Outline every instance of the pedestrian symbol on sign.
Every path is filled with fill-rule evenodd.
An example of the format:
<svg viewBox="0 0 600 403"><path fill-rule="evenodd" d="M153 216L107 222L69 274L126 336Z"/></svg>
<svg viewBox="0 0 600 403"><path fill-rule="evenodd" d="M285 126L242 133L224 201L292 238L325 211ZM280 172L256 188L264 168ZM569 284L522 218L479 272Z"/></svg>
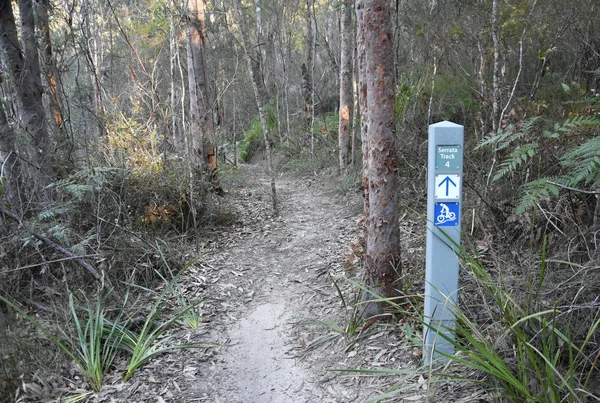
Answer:
<svg viewBox="0 0 600 403"><path fill-rule="evenodd" d="M435 209L434 213L435 219L435 225L440 226L454 226L458 225L459 221L459 203L435 203Z"/></svg>

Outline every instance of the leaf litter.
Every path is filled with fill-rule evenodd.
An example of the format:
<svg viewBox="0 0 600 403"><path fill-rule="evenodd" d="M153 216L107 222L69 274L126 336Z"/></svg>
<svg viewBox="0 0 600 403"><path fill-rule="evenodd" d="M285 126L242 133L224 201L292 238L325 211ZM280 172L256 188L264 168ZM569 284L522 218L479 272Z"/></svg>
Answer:
<svg viewBox="0 0 600 403"><path fill-rule="evenodd" d="M349 302L356 291L347 278L359 282L361 274L357 261L347 262L358 231L361 201L359 192L340 195L316 180L306 181L288 176L279 177L277 187L281 209L281 217L270 216L270 184L263 167L247 165L242 168L248 180L240 187L230 191L238 210L239 223L205 235L197 251L190 251L191 258L205 252L205 257L187 270L180 283L185 298L191 301L206 298L200 307L205 318L196 329L185 329L174 342L202 341L211 344L201 348L177 351L158 357L142 368L126 384L119 375L108 374L102 391L86 397L86 402L217 402L238 403L331 402L363 402L388 391L401 376L375 376L358 373L333 371L351 369L417 369L421 359L419 351L397 327L376 324L365 331L365 335L357 334L350 344L348 338L302 319L326 320L345 328L348 313L331 281L341 286ZM404 376L402 388L407 390L386 401L403 402L425 401L427 380L415 372L414 376ZM421 259L425 234L419 234L416 224L403 217L404 247L408 258ZM455 396L481 396L470 387L463 391L455 384L444 391Z"/></svg>

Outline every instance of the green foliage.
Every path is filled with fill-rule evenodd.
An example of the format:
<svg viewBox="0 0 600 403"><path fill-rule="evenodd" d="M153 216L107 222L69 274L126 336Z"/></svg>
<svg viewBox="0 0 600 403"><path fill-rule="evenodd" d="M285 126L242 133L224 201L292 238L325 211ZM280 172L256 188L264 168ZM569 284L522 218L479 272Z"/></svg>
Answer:
<svg viewBox="0 0 600 403"><path fill-rule="evenodd" d="M131 378L135 371L154 357L173 350L197 347L204 344L198 343L190 343L170 344L176 334L165 335L174 325L191 317L192 313L202 301L187 304L178 311L169 313L167 319L161 322L169 297L175 292L180 292L177 284L181 276L193 261L167 282L162 292L156 300L139 331L132 328L130 323L122 318L126 309L120 309L116 318L108 320L103 303L103 297L98 297L94 306L85 305L83 317L72 294L69 294L69 311L73 322L67 329L59 327L60 336L56 336L56 330L44 325L21 309L17 304L2 296L0 300L5 303L34 325L50 340L75 362L94 391L101 390L104 375L108 372L118 351L126 351L129 355L129 362L124 377L125 381ZM123 305L126 306L129 294L127 292ZM195 315L196 320L200 323L200 317ZM163 261L167 263L163 255Z"/></svg>
<svg viewBox="0 0 600 403"><path fill-rule="evenodd" d="M327 113L315 119L314 125L314 129L315 133L321 133L322 135L329 136L337 137L339 130L339 115L336 111L332 113Z"/></svg>
<svg viewBox="0 0 600 403"><path fill-rule="evenodd" d="M259 117L254 117L251 122L249 127L244 134L242 139L239 144L239 157L242 162L247 162L253 154L260 146L260 142L263 138L262 126Z"/></svg>
<svg viewBox="0 0 600 403"><path fill-rule="evenodd" d="M402 76L399 83L397 92L396 97L396 115L397 119L403 119L406 110L410 103L414 98L417 94L417 86L411 82L409 78Z"/></svg>
<svg viewBox="0 0 600 403"><path fill-rule="evenodd" d="M206 344L200 343L190 343L170 344L176 335L165 335L173 326L179 322L203 301L187 305L182 309L174 313L170 313L169 318L161 323L159 319L166 306L168 296L178 289L177 285L181 276L193 262L192 261L167 282L162 292L154 303L139 332L123 325L117 326L113 337L119 341L119 347L127 351L131 355L124 376L124 381L128 381L133 375L136 370L157 356L173 350L199 347Z"/></svg>
<svg viewBox="0 0 600 403"><path fill-rule="evenodd" d="M385 302L400 315L419 323L425 331L437 332L442 339L453 347L455 354L440 353L445 359L466 369L467 376L460 376L447 372L449 365L439 368L436 362L429 369L429 382L468 380L498 392L511 401L534 402L582 402L600 398L593 395L592 377L600 369L596 358L597 344L594 338L600 328L600 314L594 306L589 306L591 317L591 326L587 327L582 337L575 337L579 323L574 314L577 309L569 307L562 309L556 307L544 308L539 300L546 277L548 261L545 256L545 244L540 257L537 282L531 282L522 302L518 303L512 289L501 282L498 284L490 275L484 264L455 243L451 246L456 250L464 268L468 270L484 304L478 307L476 317L490 318L480 323L450 301L446 302L455 315L454 328L444 324L429 324L420 315L420 311L408 310L396 301L372 293L376 301ZM354 372L387 375L421 374L424 368L395 371L350 370ZM399 382L387 393L377 397L373 401L401 393L406 387L403 382Z"/></svg>
<svg viewBox="0 0 600 403"><path fill-rule="evenodd" d="M262 125L259 116L255 116L251 121L250 126L245 132L243 137L239 145L239 154L241 162L248 162L260 150L264 147L264 138ZM265 109L268 131L272 134L277 127L277 116L276 109L272 106L268 106Z"/></svg>
<svg viewBox="0 0 600 403"><path fill-rule="evenodd" d="M93 390L98 392L101 388L104 374L109 370L118 350L118 340L112 337L106 338L106 333L110 336L116 334L116 325L108 325L100 297L94 307L87 306L84 310L86 315L81 320L72 294L69 294L69 309L73 320L71 329L67 330L60 328L61 338L57 337L50 328L42 324L37 320L25 312L15 303L0 295L1 300L30 322L67 355L72 358Z"/></svg>
<svg viewBox="0 0 600 403"><path fill-rule="evenodd" d="M435 88L434 95L435 109L433 109L434 114L445 120L458 121L463 121L469 119L476 114L480 107L479 103L475 98L473 93L474 83L468 78L451 73L443 73L435 75Z"/></svg>
<svg viewBox="0 0 600 403"><path fill-rule="evenodd" d="M501 151L524 138L528 138L531 136L536 124L541 119L539 116L522 121L519 125L511 124L504 129L498 129L498 133L492 133L482 140L475 149L481 149L485 147L489 147L496 151Z"/></svg>
<svg viewBox="0 0 600 403"><path fill-rule="evenodd" d="M558 196L561 190L555 185L548 183L551 178L544 177L539 179L529 182L524 185L524 195L522 196L515 212L517 214L521 214L534 207L542 200L547 199L554 196Z"/></svg>
<svg viewBox="0 0 600 403"><path fill-rule="evenodd" d="M311 318L306 318L296 323L299 325L308 325L321 327L329 331L329 332L315 339L307 348L312 349L342 336L347 345L347 349L366 337L368 335L362 332L362 328L364 324L363 316L362 315L367 306L360 303L360 292L354 293L350 301L346 296L336 280L331 278L334 287L343 307L344 317L341 323L331 320Z"/></svg>
<svg viewBox="0 0 600 403"><path fill-rule="evenodd" d="M541 130L543 123L540 117L525 119L519 125L513 124L485 138L475 149L489 147L496 153L507 150L513 150L502 159L493 177L494 182L507 177L522 174L525 166L533 164L534 157L539 157L539 164L543 164L543 157L549 153L545 150L552 150L553 161L548 161L549 167L539 165L538 170L545 172L554 171L554 176L542 176L523 184L524 193L519 202L515 212L521 214L534 207L542 200L558 195L560 188L552 182L572 187L600 188L600 122L600 117L593 115L576 115L560 124L556 123L551 130ZM582 137L588 139L581 143L576 142Z"/></svg>
<svg viewBox="0 0 600 403"><path fill-rule="evenodd" d="M500 165L498 170L493 178L494 181L500 179L506 175L510 173L514 172L525 163L535 156L538 145L537 142L533 142L518 146L514 151L513 150L510 154Z"/></svg>
<svg viewBox="0 0 600 403"><path fill-rule="evenodd" d="M547 266L544 243L539 263L539 280L526 292L524 304L518 303L507 286L494 282L484 265L461 248L458 256L477 282L485 297L494 303L485 307L492 319L493 328L483 327L470 319L458 307L454 307L456 318L456 339L445 338L452 343L458 353L454 355L444 354L448 359L484 373L513 401L582 402L589 396L588 388L591 375L599 369L589 349L593 336L600 325L600 318L596 310L593 323L581 341L571 337L571 329L578 324L568 321L572 310L562 311L557 308L537 310L540 306L539 296L546 276ZM490 340L488 333L491 329L497 336Z"/></svg>
<svg viewBox="0 0 600 403"><path fill-rule="evenodd" d="M569 173L564 179L564 184L568 186L577 186L582 185L591 187L597 189L600 185L600 136L596 135L584 143L571 149L564 153L560 160L561 164ZM600 117L591 122L589 119L587 124L593 124L600 128Z"/></svg>

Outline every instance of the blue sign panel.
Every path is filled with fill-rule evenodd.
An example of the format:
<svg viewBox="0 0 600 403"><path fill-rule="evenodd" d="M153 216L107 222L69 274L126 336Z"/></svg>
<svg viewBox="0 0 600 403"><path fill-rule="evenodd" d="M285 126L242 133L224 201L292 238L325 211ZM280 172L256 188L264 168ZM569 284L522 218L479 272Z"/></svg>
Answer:
<svg viewBox="0 0 600 403"><path fill-rule="evenodd" d="M459 203L455 202L445 202L441 203L437 202L439 203L435 203L434 209L435 225L440 227L447 226L457 226L459 223Z"/></svg>

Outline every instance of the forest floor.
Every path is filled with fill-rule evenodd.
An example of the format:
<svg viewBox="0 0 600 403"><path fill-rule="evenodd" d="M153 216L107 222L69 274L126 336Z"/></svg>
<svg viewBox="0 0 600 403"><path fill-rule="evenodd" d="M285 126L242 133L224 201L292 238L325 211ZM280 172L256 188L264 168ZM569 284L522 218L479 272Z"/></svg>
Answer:
<svg viewBox="0 0 600 403"><path fill-rule="evenodd" d="M277 178L277 188L281 211L280 217L272 217L269 178L260 166L243 166L241 174L244 178L234 189L227 189L238 211L238 223L206 235L196 249L189 251L190 259L204 251L206 255L189 269L180 283L187 298L211 298L202 304L203 315L210 319L199 328L184 330L181 340L208 342L205 348L181 350L161 356L139 370L128 383L121 382L120 371L107 377L102 391L89 398L89 402L226 402L230 403L323 402L363 402L388 391L398 380L404 392L392 399L396 402L425 401L428 388L434 388L419 371L421 353L418 346L410 341L411 325L380 323L360 332L361 328L345 330L352 321L352 301L357 292L347 279L360 279L360 271L356 263L345 268L344 263L350 254L349 246L356 237L362 204L358 191L343 195L320 183L318 178L300 178L284 175ZM469 387L463 390L457 385L435 386L444 398L436 401L479 401L480 395ZM423 255L425 234L417 234L416 225L407 221L402 232L411 253ZM332 371L336 369L396 369L415 370L407 375L381 376ZM346 309L334 285L334 280L345 293ZM330 325L318 326L318 320Z"/></svg>

